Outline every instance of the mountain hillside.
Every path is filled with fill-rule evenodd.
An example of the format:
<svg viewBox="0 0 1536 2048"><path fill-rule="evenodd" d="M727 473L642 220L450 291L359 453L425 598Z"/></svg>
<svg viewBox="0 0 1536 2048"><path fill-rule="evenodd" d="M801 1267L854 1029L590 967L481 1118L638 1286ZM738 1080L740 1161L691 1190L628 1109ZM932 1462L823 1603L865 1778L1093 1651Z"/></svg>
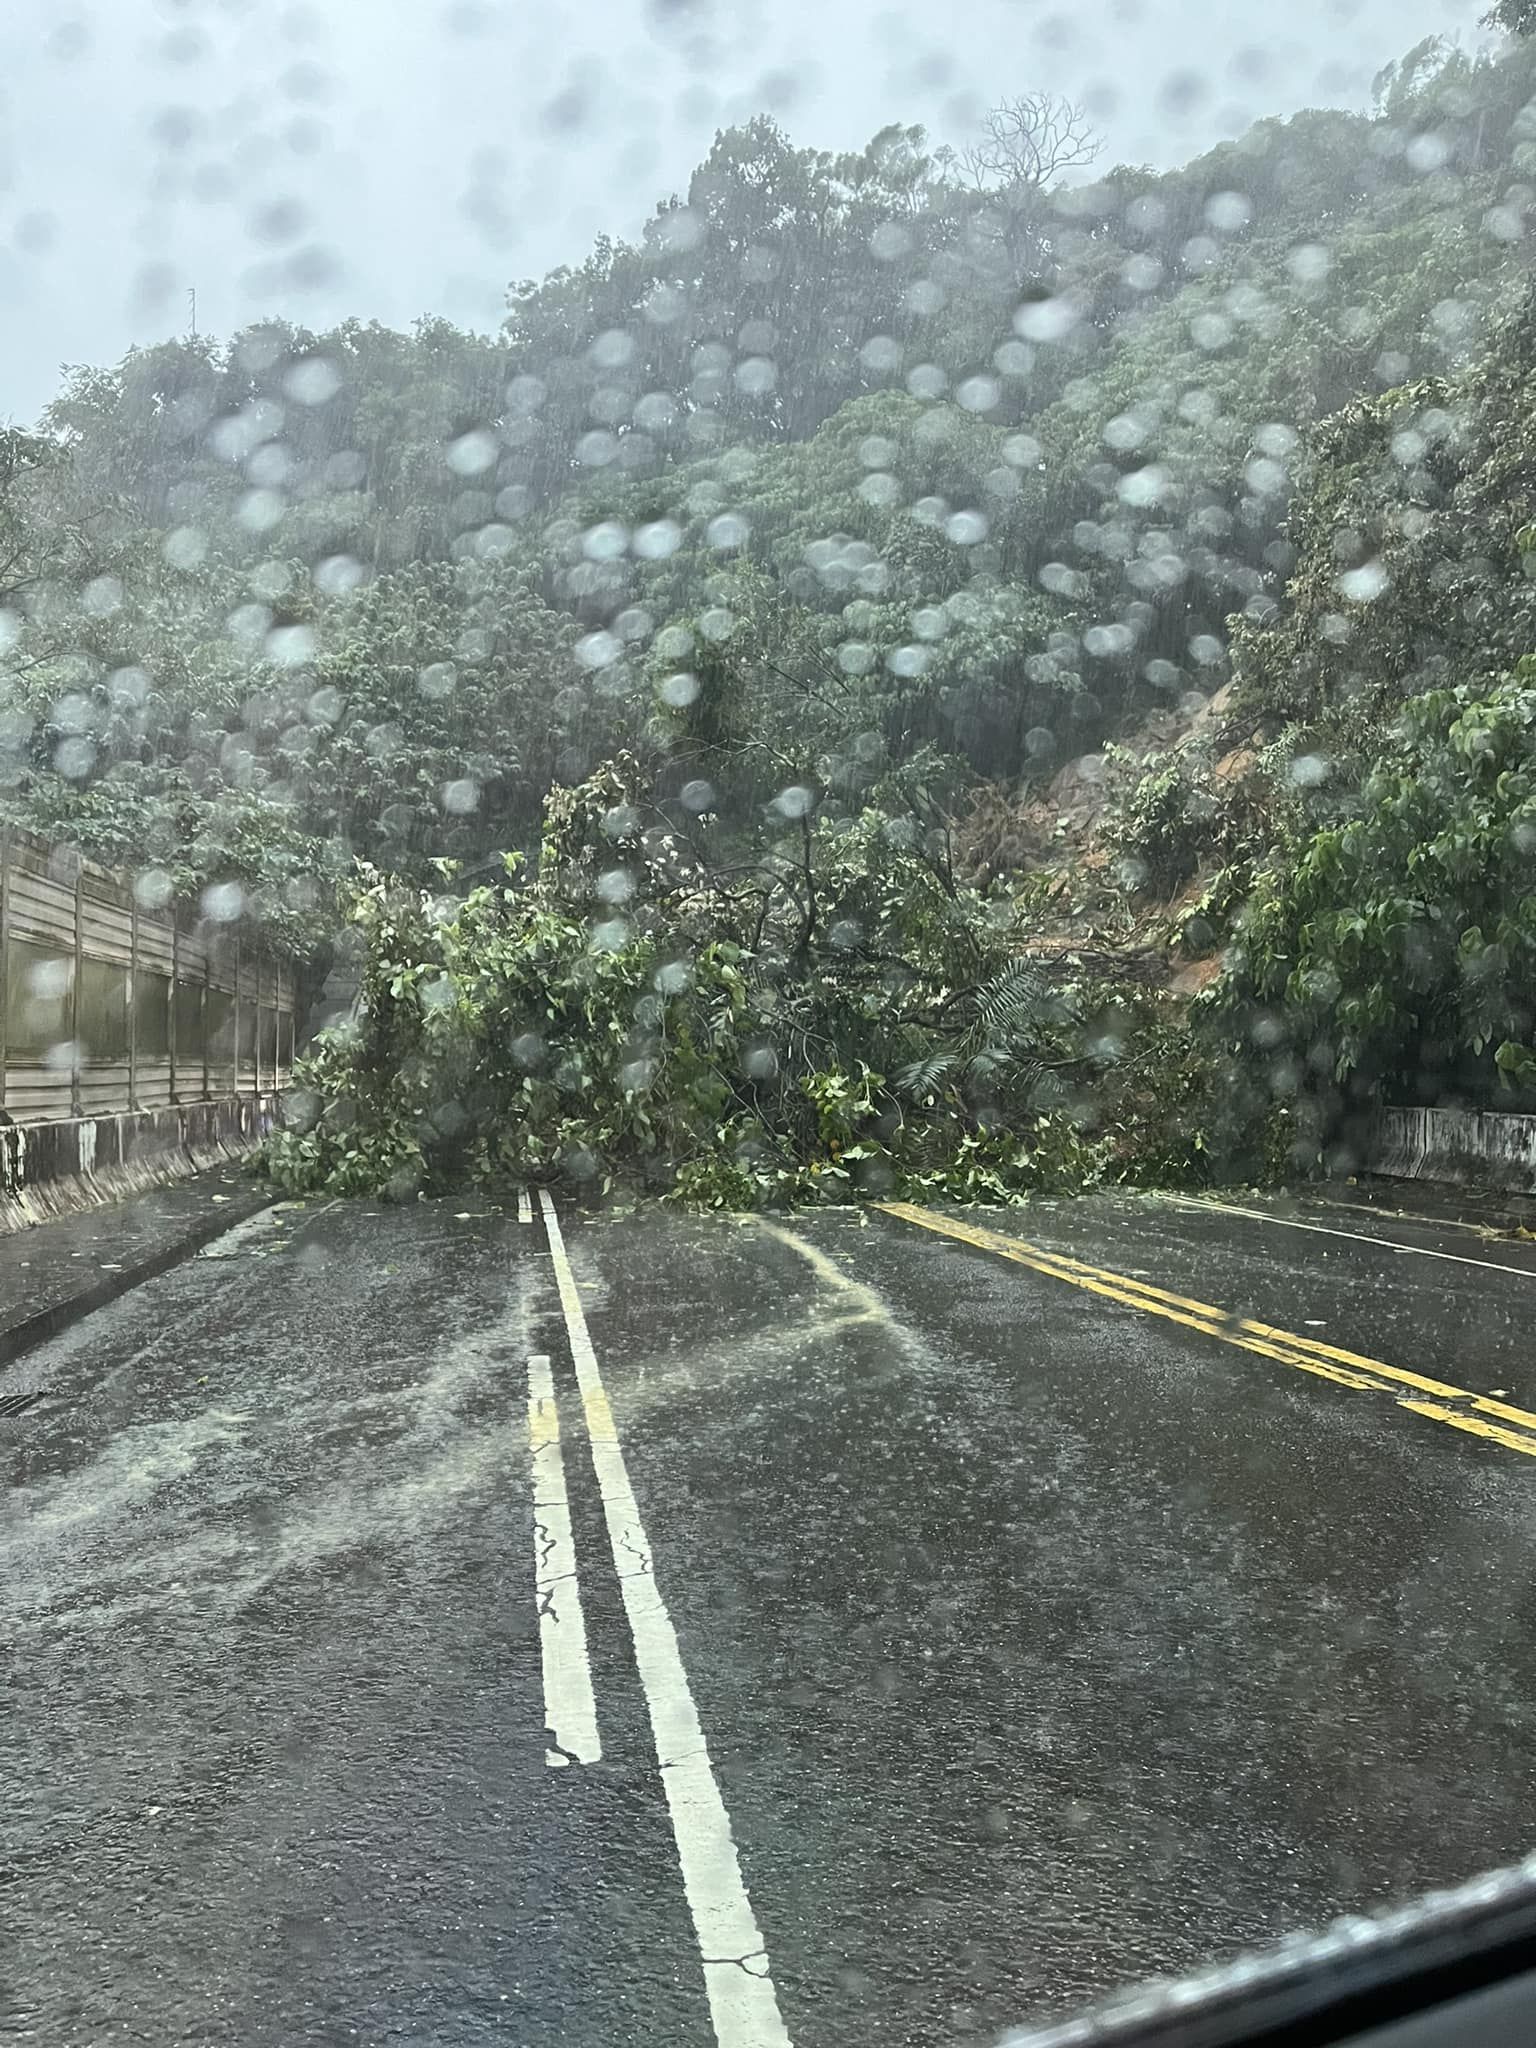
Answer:
<svg viewBox="0 0 1536 2048"><path fill-rule="evenodd" d="M877 1058L919 1070L962 955L974 1006L981 959L1035 962L1079 1017L1152 1003L1158 1031L1247 1077L1220 1090L1232 1131L1181 1155L1315 1159L1357 1106L1387 1087L1525 1099L1522 882L1513 868L1421 888L1425 843L1516 829L1529 617L1528 240L1536 191L1536 46L1518 34L1482 56L1428 41L1383 72L1372 116L1313 110L1270 120L1175 172L1105 166L1080 111L1020 90L962 153L898 125L842 156L796 146L767 118L727 132L634 244L602 240L582 264L510 287L504 331L490 339L427 320L407 336L355 321L321 334L266 323L228 341L179 339L70 376L41 423L0 439L0 806L6 819L144 870L154 891L238 882L244 911L302 946L334 937L337 893L361 861L412 886L496 876L587 788L625 792L609 809L668 834L674 852L622 886L663 928L673 892L755 875L769 905L715 939L814 979L828 933L865 934L871 908L826 921L827 889L848 906L874 883L819 873L878 818L920 851L962 920L920 973L905 939L887 957L944 989ZM1117 1023L1047 1060L1042 1011L1024 1097L1102 1123ZM1485 757L1501 762L1487 812L1463 821L1450 760ZM1391 837L1380 809L1395 789L1406 807Z"/></svg>

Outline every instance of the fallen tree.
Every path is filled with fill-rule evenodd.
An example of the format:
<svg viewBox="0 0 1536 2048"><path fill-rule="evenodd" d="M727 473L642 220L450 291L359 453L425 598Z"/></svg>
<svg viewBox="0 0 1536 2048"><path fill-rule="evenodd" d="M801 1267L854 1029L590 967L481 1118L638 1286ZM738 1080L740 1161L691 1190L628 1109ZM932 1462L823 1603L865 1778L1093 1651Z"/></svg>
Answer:
<svg viewBox="0 0 1536 2048"><path fill-rule="evenodd" d="M362 869L348 910L367 947L359 1018L322 1040L301 1067L286 1126L270 1141L268 1167L286 1188L395 1194L511 1175L742 1209L812 1199L920 1194L1005 1202L1038 1190L1074 1190L1121 1167L1134 1149L1115 1117L1163 1116L1180 1095L1160 1039L1154 1078L1123 998L1057 979L1021 957L1007 915L954 877L942 824L913 803L818 819L816 792L792 785L778 798L774 841L746 859L710 858L706 825L690 836L647 798L638 765L623 758L549 799L540 866L531 877L508 855L505 878L463 894L422 892Z"/></svg>

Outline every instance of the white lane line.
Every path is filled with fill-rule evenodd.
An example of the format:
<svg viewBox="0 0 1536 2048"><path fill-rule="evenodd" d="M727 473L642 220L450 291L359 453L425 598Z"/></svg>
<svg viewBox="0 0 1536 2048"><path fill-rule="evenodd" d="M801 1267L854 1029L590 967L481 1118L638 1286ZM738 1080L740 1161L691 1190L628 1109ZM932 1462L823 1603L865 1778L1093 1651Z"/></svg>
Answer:
<svg viewBox="0 0 1536 2048"><path fill-rule="evenodd" d="M790 2048L765 1948L740 1870L730 1821L717 1783L671 1619L652 1572L650 1543L641 1520L553 1203L542 1188L539 1193L610 1542L649 1715L687 1899L697 1936L715 2037L721 2048Z"/></svg>
<svg viewBox="0 0 1536 2048"><path fill-rule="evenodd" d="M533 1480L536 1597L538 1605L546 1726L553 1744L546 1749L546 1764L562 1768L574 1760L586 1765L600 1760L601 1748L565 1478L557 1408L549 1356L540 1354L528 1357L528 1427Z"/></svg>
<svg viewBox="0 0 1536 2048"><path fill-rule="evenodd" d="M526 1189L519 1189L518 1194L517 1216L519 1224L532 1225L532 1209L529 1194Z"/></svg>
<svg viewBox="0 0 1536 2048"><path fill-rule="evenodd" d="M1501 1262L1448 1253L1371 1235L1279 1216L1263 1211L1201 1198L1163 1195L1154 1198L1189 1211L1211 1211L1355 1241L1382 1251L1421 1256L1468 1265L1483 1270L1497 1271L1536 1281L1536 1269L1512 1266Z"/></svg>

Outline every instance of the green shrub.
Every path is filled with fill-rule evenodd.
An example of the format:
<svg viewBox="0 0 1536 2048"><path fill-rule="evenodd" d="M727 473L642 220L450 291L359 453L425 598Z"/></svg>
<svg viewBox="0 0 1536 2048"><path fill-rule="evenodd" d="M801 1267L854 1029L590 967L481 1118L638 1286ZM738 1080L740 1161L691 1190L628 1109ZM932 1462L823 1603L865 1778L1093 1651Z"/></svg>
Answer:
<svg viewBox="0 0 1536 2048"><path fill-rule="evenodd" d="M1149 754L1138 761L1122 749L1110 748L1110 760L1125 776L1106 807L1102 828L1108 844L1117 855L1122 876L1130 889L1150 895L1169 896L1195 875L1207 854L1218 803L1209 783L1204 760L1185 750Z"/></svg>
<svg viewBox="0 0 1536 2048"><path fill-rule="evenodd" d="M1269 1068L1281 1094L1303 1094L1362 1075L1373 1084L1492 1098L1527 1071L1523 1051L1536 1020L1536 658L1527 657L1507 681L1484 694L1466 687L1435 691L1408 701L1359 793L1354 816L1290 840L1260 872L1231 950L1229 975L1211 991L1210 1005L1248 1058Z"/></svg>

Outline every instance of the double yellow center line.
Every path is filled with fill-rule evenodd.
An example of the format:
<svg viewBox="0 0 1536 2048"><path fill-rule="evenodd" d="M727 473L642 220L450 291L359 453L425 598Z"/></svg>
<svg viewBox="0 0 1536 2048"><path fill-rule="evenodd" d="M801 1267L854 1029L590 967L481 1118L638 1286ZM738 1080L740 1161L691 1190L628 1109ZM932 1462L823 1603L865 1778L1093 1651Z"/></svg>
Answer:
<svg viewBox="0 0 1536 2048"><path fill-rule="evenodd" d="M1232 1316L1221 1309L1043 1249L1021 1240L905 1202L875 1204L888 1215L1116 1302L1200 1332L1227 1344L1293 1367L1352 1390L1388 1394L1402 1408L1525 1455L1536 1457L1536 1413L1423 1375L1246 1318Z"/></svg>

